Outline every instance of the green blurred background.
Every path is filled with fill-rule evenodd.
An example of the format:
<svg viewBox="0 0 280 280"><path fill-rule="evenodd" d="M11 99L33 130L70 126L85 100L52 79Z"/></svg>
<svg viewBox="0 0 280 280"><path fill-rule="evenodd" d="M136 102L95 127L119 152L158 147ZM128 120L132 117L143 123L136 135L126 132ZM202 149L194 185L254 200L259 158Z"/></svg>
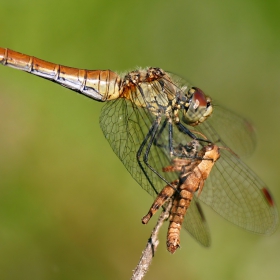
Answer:
<svg viewBox="0 0 280 280"><path fill-rule="evenodd" d="M0 72L0 279L129 279L154 224L155 218L146 226L141 225L141 217L147 212L152 200L131 177L112 151L99 128L99 116L102 105L42 79L12 69L1 67ZM202 89L213 98L215 103L219 103L253 120L258 133L258 145L253 157L245 160L259 176L266 182L280 206L279 174L280 158L279 138L280 134L280 75L280 1L205 1L82 1L6 1L0 0L0 46L9 48L47 60L65 65L90 69L109 69L121 72L132 70L137 66L156 66L180 74ZM165 243L167 224L161 229L160 245L146 279L280 279L280 236L279 229L273 236L258 236L244 231L222 219L205 205L204 210L211 230L212 244L210 248L204 249L186 233L182 233L181 249L171 256L166 250Z"/></svg>

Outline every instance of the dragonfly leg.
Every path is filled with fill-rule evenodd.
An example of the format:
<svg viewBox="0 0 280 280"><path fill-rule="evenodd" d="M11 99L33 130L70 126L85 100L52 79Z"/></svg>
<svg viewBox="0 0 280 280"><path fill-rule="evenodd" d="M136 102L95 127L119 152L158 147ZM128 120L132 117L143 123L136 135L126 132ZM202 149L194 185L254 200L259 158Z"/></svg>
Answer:
<svg viewBox="0 0 280 280"><path fill-rule="evenodd" d="M153 124L149 130L139 149L137 153L137 161L140 167L144 174L156 193L157 194L159 193L158 192L151 181L143 165L140 160L143 152L144 147L146 147L145 153L144 153L143 157L143 161L146 166L162 180L171 187L173 188L172 184L169 182L158 172L148 163L148 159L151 148L153 143L154 143L158 130L161 119L161 115L159 114L155 120Z"/></svg>
<svg viewBox="0 0 280 280"><path fill-rule="evenodd" d="M141 162L141 156L143 152L143 150L152 134L153 134L157 131L158 127L158 122L156 119L155 121L151 127L150 128L148 132L140 146L137 152L136 158L140 168L144 174L147 179L157 195L158 193L158 192L154 186L152 182L144 168Z"/></svg>
<svg viewBox="0 0 280 280"><path fill-rule="evenodd" d="M211 141L207 139L199 138L187 128L181 123L179 122L177 123L176 124L176 125L180 132L181 132L188 135L190 137L195 140L200 141L198 142L212 143Z"/></svg>
<svg viewBox="0 0 280 280"><path fill-rule="evenodd" d="M158 147L165 149L168 147L162 143L159 143L159 139L161 136L163 132L166 127L168 119L169 118L165 118L165 119L156 136L153 144Z"/></svg>

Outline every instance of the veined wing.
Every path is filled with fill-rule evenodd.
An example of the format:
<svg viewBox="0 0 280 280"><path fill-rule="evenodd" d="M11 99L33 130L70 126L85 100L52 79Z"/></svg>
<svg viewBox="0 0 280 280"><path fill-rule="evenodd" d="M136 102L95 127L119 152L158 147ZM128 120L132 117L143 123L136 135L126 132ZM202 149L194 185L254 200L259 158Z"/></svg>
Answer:
<svg viewBox="0 0 280 280"><path fill-rule="evenodd" d="M202 211L202 209L196 197L194 196L189 208L188 209L185 217L183 223L183 227L197 240L203 245L207 247L210 246L210 241L211 243L209 229Z"/></svg>
<svg viewBox="0 0 280 280"><path fill-rule="evenodd" d="M220 149L221 157L215 164L207 180L199 199L207 204L223 217L233 223L247 230L261 234L268 234L273 232L276 228L278 221L278 213L273 201L266 186L256 174L251 170L236 156L228 150Z"/></svg>
<svg viewBox="0 0 280 280"><path fill-rule="evenodd" d="M256 136L255 131L251 123L247 120L234 113L229 110L219 106L215 106L212 114L207 120L193 128L194 129L204 134L210 141L219 146L229 147L233 152L242 157L251 155L255 149L256 143Z"/></svg>
<svg viewBox="0 0 280 280"><path fill-rule="evenodd" d="M161 191L165 184L162 180L143 163L143 167L151 182L149 182L139 165L136 158L137 152L146 136L155 118L146 108L140 107L128 100L122 98L108 103L102 108L100 119L100 125L105 137L109 142L113 150L137 182L151 195L155 197L157 193ZM170 182L176 179L176 174L164 174L162 168L170 164L171 159L168 158L163 148L152 145L149 155L149 162L152 167L156 168L159 174L166 178ZM151 183L152 183L155 189L152 188Z"/></svg>
<svg viewBox="0 0 280 280"><path fill-rule="evenodd" d="M142 108L127 100L122 98L115 101L108 102L102 109L100 120L100 125L106 138L109 142L113 150L120 159L132 176L140 185L144 189L155 198L157 194L155 193L161 191L165 184L157 175L144 165L145 171L155 189L153 189L150 183L145 176L140 167L136 159L137 152L155 118L146 108ZM199 242L205 246L210 246L210 241L208 228L201 211L199 207L194 200L187 212L186 218L184 222L184 228ZM178 175L174 172L163 172L161 168L170 165L171 160L168 153L165 148L152 145L149 157L149 163L169 182L177 179ZM168 133L165 129L158 140L162 143L168 143ZM181 133L180 137L187 138Z"/></svg>

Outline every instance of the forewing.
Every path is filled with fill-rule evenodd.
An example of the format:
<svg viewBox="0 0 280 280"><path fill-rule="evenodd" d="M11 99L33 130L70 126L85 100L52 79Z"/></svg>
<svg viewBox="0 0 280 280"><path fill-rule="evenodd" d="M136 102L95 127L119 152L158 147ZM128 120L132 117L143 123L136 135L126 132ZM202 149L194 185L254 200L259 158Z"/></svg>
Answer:
<svg viewBox="0 0 280 280"><path fill-rule="evenodd" d="M256 136L255 131L252 124L247 120L234 113L229 110L219 106L215 106L212 115L202 123L192 128L199 131L203 134L212 142L220 146L225 146L230 148L235 153L239 156L248 156L252 154L255 148L256 144Z"/></svg>
<svg viewBox="0 0 280 280"><path fill-rule="evenodd" d="M235 224L245 229L256 233L265 234L272 233L276 228L278 221L278 214L277 209L264 183L236 156L231 152L229 150L221 149L221 156L215 164L208 178L201 194L199 198L211 207L218 213L226 219Z"/></svg>
<svg viewBox="0 0 280 280"><path fill-rule="evenodd" d="M120 159L132 176L140 185L144 189L155 198L157 190L158 193L167 184L163 181L143 163L143 167L147 175L146 177L139 165L136 158L137 153L155 118L146 108L138 107L128 100L122 98L115 101L109 102L102 108L100 119L100 125L106 138L109 142L113 150ZM149 164L161 175L169 182L170 182L176 179L176 174L171 172L165 174L162 170L163 167L170 165L171 160L167 156L167 154L164 148L152 145L149 155ZM160 139L160 141L165 143L167 140ZM166 137L164 132L161 137L161 138ZM152 183L155 189L153 189L151 185ZM148 177L151 182L151 184L147 179ZM146 148L142 151L145 152Z"/></svg>

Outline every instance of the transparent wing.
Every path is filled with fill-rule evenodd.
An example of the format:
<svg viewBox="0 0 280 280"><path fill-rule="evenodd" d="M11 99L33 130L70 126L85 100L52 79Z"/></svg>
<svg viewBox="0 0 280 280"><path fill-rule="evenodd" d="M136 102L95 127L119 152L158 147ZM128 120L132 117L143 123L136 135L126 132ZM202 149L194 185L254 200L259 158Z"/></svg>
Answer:
<svg viewBox="0 0 280 280"><path fill-rule="evenodd" d="M156 191L159 193L165 184L158 176L143 164L143 167L147 175L147 177L145 175L141 169L136 159L136 156L139 148L153 123L155 117L146 109L136 106L128 100L122 98L115 101L109 102L102 108L100 119L100 125L106 138L109 142L113 150L134 178L148 193L154 197L156 196ZM176 179L176 174L168 173L164 173L161 169L165 166L170 165L170 160L162 148L152 145L149 155L149 163L164 177L170 182ZM153 189L147 178L148 176L155 189Z"/></svg>
<svg viewBox="0 0 280 280"><path fill-rule="evenodd" d="M256 136L255 131L252 124L247 120L241 117L234 113L229 110L219 106L215 106L212 115L202 123L193 128L194 129L202 133L211 141L216 144L220 146L229 147L235 153L239 156L248 156L252 154L255 149L256 143Z"/></svg>
<svg viewBox="0 0 280 280"><path fill-rule="evenodd" d="M197 240L203 245L207 247L210 246L210 235L208 227L200 205L196 198L194 197L188 209L185 217L183 223L183 227Z"/></svg>
<svg viewBox="0 0 280 280"><path fill-rule="evenodd" d="M278 214L277 209L264 183L237 157L229 151L221 148L221 157L215 164L209 176L206 181L205 185L199 199L211 207L224 218L237 225L245 229L256 233L265 234L272 233L276 228L278 221Z"/></svg>
<svg viewBox="0 0 280 280"><path fill-rule="evenodd" d="M143 166L149 178L150 183L140 168L136 159L136 155L139 148L150 128L155 118L147 109L136 106L128 100L124 99L118 99L118 100L106 103L102 110L100 118L100 125L105 136L109 142L113 150L133 177L140 185L144 189L152 196L156 198L156 191L160 192L162 188L166 185L157 175L144 165ZM205 246L209 246L210 241L208 228L201 211L195 200L194 200L188 210L183 226L198 242ZM179 177L175 172L163 172L161 168L170 165L171 160L169 154L163 147L152 145L149 157L149 162L169 183ZM159 142L164 143L168 142L168 133L165 129L160 136ZM177 140L181 142L180 137L186 138L186 136L177 134ZM155 188L154 190L151 185L152 184Z"/></svg>

